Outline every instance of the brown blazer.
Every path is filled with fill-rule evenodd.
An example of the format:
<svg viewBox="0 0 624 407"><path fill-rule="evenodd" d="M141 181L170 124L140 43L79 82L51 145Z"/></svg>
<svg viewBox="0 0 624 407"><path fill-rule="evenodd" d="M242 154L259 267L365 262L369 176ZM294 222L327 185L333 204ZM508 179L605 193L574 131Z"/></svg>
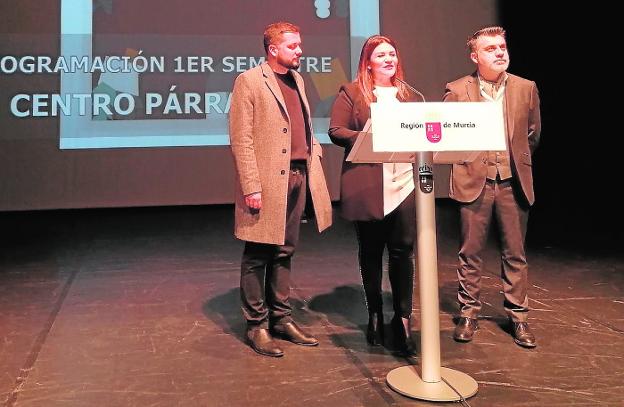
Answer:
<svg viewBox="0 0 624 407"><path fill-rule="evenodd" d="M505 121L510 153L512 171L515 184L519 185L528 205L533 205L535 199L533 189L532 166L532 154L538 145L541 127L539 94L535 83L512 74L508 74L504 100ZM450 188L450 197L460 202L472 202L479 196L486 182L487 168L487 153L483 151L473 163L465 163L453 164L451 171ZM482 101L476 72L471 75L463 77L446 85L445 102L477 102Z"/></svg>
<svg viewBox="0 0 624 407"><path fill-rule="evenodd" d="M229 115L229 129L231 149L233 154L237 177L235 203L235 236L241 240L272 244L284 244L291 145L290 122L285 103L274 73L266 62L239 75L235 81ZM312 198L318 229L322 231L332 224L331 203L321 162L322 150L312 131L311 151L307 163L308 185ZM304 106L306 119L311 130L312 123L303 80L297 72L292 71ZM262 209L256 213L252 213L244 202L244 196L256 192L262 192Z"/></svg>
<svg viewBox="0 0 624 407"><path fill-rule="evenodd" d="M345 160L350 152L360 132L370 117L370 108L367 104L363 94L356 83L349 83L342 86L332 108L328 134L333 143L344 148L344 160L342 165L341 182L341 213L345 219L353 221L360 221L379 220L384 218L383 187L383 164L354 164ZM416 96L410 94L410 101L416 101Z"/></svg>

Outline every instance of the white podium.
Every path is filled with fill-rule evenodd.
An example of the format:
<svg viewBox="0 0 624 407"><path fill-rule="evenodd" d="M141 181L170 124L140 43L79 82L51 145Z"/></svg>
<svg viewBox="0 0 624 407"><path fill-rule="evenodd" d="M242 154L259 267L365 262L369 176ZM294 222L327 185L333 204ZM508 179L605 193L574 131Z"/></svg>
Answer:
<svg viewBox="0 0 624 407"><path fill-rule="evenodd" d="M397 368L389 372L386 377L389 387L401 394L413 398L431 401L457 401L473 396L478 390L478 383L467 374L441 366L437 253L433 163L447 164L473 161L480 151L506 150L503 112L500 103L427 103L371 104L371 136L367 125L346 159L353 162L414 162L419 173L415 175L415 187L418 267L420 288L421 324L421 376L413 365Z"/></svg>

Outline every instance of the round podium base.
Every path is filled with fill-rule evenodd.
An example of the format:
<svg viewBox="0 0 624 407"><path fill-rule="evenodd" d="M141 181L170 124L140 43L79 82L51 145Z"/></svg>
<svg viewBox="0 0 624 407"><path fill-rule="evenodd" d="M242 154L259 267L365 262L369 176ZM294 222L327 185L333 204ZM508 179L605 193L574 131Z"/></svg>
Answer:
<svg viewBox="0 0 624 407"><path fill-rule="evenodd" d="M468 398L476 394L478 389L478 384L473 378L466 374L458 371L442 367L441 370L441 376L444 380L432 383L423 381L418 374L415 366L406 366L394 369L387 374L386 379L388 385L395 391L407 397L423 400L432 401L457 401L462 398ZM455 392L448 384L456 390Z"/></svg>

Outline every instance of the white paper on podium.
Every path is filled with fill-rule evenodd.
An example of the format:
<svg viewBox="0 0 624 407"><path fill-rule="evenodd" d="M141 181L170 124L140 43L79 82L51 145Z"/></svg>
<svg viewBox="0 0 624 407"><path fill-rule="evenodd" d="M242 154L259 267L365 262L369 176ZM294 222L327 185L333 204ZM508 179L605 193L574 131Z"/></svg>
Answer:
<svg viewBox="0 0 624 407"><path fill-rule="evenodd" d="M415 153L411 152L377 152L373 151L372 144L373 137L370 131L371 127L371 120L369 119L360 133L349 154L346 159L346 161L357 163L413 163L415 158Z"/></svg>
<svg viewBox="0 0 624 407"><path fill-rule="evenodd" d="M390 105L371 103L372 141L372 149L376 152L456 151L506 151L504 122L502 104L494 102L456 102L452 103L436 102L420 103L411 102Z"/></svg>

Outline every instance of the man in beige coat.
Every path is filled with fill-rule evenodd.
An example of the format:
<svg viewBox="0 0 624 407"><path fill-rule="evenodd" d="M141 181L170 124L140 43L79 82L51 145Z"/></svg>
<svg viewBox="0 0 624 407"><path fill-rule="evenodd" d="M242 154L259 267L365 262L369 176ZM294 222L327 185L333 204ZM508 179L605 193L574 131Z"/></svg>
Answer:
<svg viewBox="0 0 624 407"><path fill-rule="evenodd" d="M268 25L264 33L264 45L267 56L266 62L243 73L235 81L229 117L230 140L237 176L235 211L235 236L245 242L241 268L241 296L243 313L247 322L247 340L254 350L262 355L278 357L284 354L272 336L277 336L297 344L307 346L318 346L318 341L295 324L291 316L291 307L289 302L291 261L298 239L300 222L305 207L306 189L310 191L319 232L325 230L332 222L331 203L321 163L322 150L313 133L309 107L302 77L296 72L302 52L299 28L291 23L280 22Z"/></svg>
<svg viewBox="0 0 624 407"><path fill-rule="evenodd" d="M504 307L510 319L513 338L518 345L531 348L536 346L535 336L529 328L527 320L528 309L528 268L524 246L529 210L534 201L532 170L532 154L538 144L540 133L539 95L535 83L506 72L509 62L504 30L500 27L488 27L476 32L468 41L471 60L477 65L477 72L447 84L444 101L501 103L503 108L506 130L507 151L495 152L482 152L473 163L453 164L451 175L450 197L460 202L461 232L458 274L459 285L458 300L461 308L459 321L454 332L454 339L461 342L471 341L478 326L477 318L481 309L480 285L483 262L481 255L487 239L487 233L493 216L495 215L501 242L501 274L503 282Z"/></svg>

